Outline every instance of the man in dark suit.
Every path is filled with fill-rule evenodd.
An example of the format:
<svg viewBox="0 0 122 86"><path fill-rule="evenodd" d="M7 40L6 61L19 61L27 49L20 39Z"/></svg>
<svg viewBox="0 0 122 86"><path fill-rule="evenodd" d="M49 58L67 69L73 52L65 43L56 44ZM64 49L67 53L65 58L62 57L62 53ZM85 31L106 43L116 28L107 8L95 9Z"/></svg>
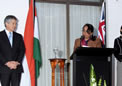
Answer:
<svg viewBox="0 0 122 86"><path fill-rule="evenodd" d="M21 74L23 72L22 61L24 56L25 50L24 42L22 36L19 34L15 32L14 32L16 28L17 24L18 21L16 17L12 15L8 15L8 17L7 15L4 21L5 27L6 27L5 30L1 31L0 34L0 73L1 85L4 86L20 86Z"/></svg>
<svg viewBox="0 0 122 86"><path fill-rule="evenodd" d="M114 54L118 61L122 62L122 27L121 25L120 32L120 37L117 37L114 41L114 47L115 51Z"/></svg>

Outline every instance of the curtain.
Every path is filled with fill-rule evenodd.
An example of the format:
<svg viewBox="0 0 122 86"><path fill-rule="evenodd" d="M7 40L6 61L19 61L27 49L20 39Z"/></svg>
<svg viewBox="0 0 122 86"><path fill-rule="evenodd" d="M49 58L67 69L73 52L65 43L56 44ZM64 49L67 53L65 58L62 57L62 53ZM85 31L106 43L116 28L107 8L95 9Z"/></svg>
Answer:
<svg viewBox="0 0 122 86"><path fill-rule="evenodd" d="M51 76L51 72L52 72L50 63L49 59L55 57L53 50L53 49L57 48L59 52L57 56L57 58L67 58L66 49L66 5L62 4L58 4L44 3L36 3L37 13L39 23L40 37L41 46L42 62L42 66L40 70L40 76L38 80L38 86L51 86L51 81L52 77Z"/></svg>
<svg viewBox="0 0 122 86"><path fill-rule="evenodd" d="M38 80L38 86L51 86L51 67L49 59L52 58L54 58L55 56L53 52L53 49L56 48L60 51L59 55L56 57L60 58L67 58L66 47L67 49L66 42L66 4L61 4L45 3L41 3L37 2L36 4L38 21L39 21L40 39L41 46L42 62L42 66L40 70L40 76ZM75 39L81 36L81 34L82 28L85 23L92 23L96 30L94 34L97 35L97 31L99 23L101 7L94 6L76 5L70 5L70 54L73 52L73 48ZM71 86L73 86L72 75L72 61L71 64L71 76L70 78ZM66 67L65 69L65 86L67 86L67 79L66 75L67 75L66 71ZM59 68L57 65L56 72L56 76L59 76ZM61 86L57 83L59 83L59 77L57 77L56 80L56 86Z"/></svg>

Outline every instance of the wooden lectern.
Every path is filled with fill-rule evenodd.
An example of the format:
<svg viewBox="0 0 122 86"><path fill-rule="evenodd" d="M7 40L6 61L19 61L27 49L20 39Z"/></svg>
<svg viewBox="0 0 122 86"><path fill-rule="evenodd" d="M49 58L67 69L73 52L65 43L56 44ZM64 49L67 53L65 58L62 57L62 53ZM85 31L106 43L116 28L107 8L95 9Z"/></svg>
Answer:
<svg viewBox="0 0 122 86"><path fill-rule="evenodd" d="M95 71L97 79L97 82L101 76L102 78L102 79L106 80L107 84L107 86L111 86L112 74L111 75L112 67L112 63L111 59L112 61L111 57L110 57L113 51L113 49L111 48L86 48L82 47L84 48L78 47L80 48L77 48L75 52L72 54L71 59L72 61L73 59L73 86L89 86L90 84L89 78L90 74L90 65L93 64Z"/></svg>
<svg viewBox="0 0 122 86"><path fill-rule="evenodd" d="M51 64L52 72L52 86L55 86L55 70L57 63L59 65L60 71L60 86L64 86L64 70L65 60L67 59L59 58L52 58L54 59L49 59Z"/></svg>

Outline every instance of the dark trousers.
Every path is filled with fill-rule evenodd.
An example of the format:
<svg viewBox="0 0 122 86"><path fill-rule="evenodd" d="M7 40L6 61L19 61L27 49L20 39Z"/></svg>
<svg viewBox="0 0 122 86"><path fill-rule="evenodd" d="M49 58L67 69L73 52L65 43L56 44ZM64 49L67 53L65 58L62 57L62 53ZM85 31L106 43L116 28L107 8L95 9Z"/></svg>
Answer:
<svg viewBox="0 0 122 86"><path fill-rule="evenodd" d="M0 75L1 81L1 85L4 86L20 86L21 74L22 73L12 73L6 74L8 73L3 73L1 74Z"/></svg>

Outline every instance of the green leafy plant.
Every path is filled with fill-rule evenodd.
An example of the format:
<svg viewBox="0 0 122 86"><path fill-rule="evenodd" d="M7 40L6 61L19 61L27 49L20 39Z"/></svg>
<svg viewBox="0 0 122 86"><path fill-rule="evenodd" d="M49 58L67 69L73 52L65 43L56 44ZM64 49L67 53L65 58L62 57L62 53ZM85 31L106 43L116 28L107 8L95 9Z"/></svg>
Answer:
<svg viewBox="0 0 122 86"><path fill-rule="evenodd" d="M91 63L90 68L90 86L97 86L96 74L95 73L93 65Z"/></svg>
<svg viewBox="0 0 122 86"><path fill-rule="evenodd" d="M107 86L106 81L105 79L104 82L104 86Z"/></svg>
<svg viewBox="0 0 122 86"><path fill-rule="evenodd" d="M91 63L90 68L90 86L102 86L102 78L101 76L98 82L98 85L97 83L95 71L93 65ZM103 86L107 86L106 81L105 79L104 82Z"/></svg>
<svg viewBox="0 0 122 86"><path fill-rule="evenodd" d="M98 82L98 86L101 86L102 82L102 79L101 76Z"/></svg>

